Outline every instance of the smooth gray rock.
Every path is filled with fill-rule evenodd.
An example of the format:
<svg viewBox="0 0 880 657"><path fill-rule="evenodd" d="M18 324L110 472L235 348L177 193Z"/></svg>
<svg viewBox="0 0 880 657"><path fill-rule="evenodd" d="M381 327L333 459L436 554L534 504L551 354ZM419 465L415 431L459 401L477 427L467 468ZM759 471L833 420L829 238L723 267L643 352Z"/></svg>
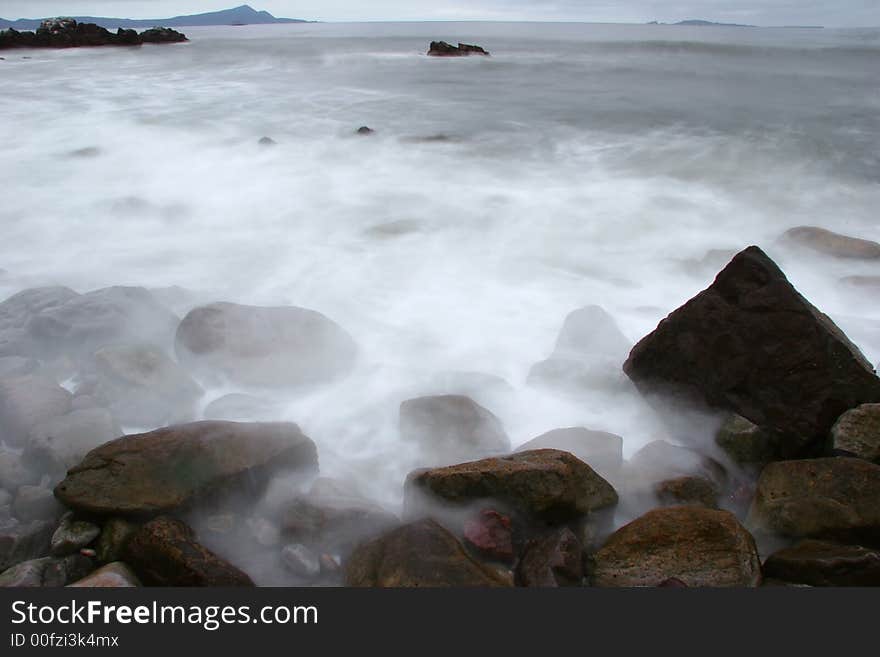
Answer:
<svg viewBox="0 0 880 657"><path fill-rule="evenodd" d="M27 443L23 453L23 461L37 471L63 474L67 469L73 467L91 450L122 435L123 431L111 412L102 408L89 408L81 410L74 410L66 415L50 419L37 425L30 431Z"/></svg>
<svg viewBox="0 0 880 657"><path fill-rule="evenodd" d="M0 380L0 424L4 438L9 445L21 446L25 444L30 430L39 423L65 414L71 409L71 394L52 380L36 375Z"/></svg>
<svg viewBox="0 0 880 657"><path fill-rule="evenodd" d="M72 512L68 512L63 516L59 525L53 534L50 543L51 555L58 557L75 553L92 543L101 534L101 528L93 523L81 520L77 520Z"/></svg>
<svg viewBox="0 0 880 657"><path fill-rule="evenodd" d="M35 587L61 587L86 576L93 568L92 560L80 555L71 555L63 558L47 557L21 563L7 570L0 574L0 587L30 588Z"/></svg>

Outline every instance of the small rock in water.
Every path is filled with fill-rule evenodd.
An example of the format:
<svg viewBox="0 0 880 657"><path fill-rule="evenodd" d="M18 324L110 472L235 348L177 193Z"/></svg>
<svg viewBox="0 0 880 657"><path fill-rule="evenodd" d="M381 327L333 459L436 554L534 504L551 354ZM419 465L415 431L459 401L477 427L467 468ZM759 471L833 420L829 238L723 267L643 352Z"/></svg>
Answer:
<svg viewBox="0 0 880 657"><path fill-rule="evenodd" d="M465 543L469 545L486 558L510 563L514 558L514 551L510 518L492 509L482 509L476 517L468 519L464 525L463 534Z"/></svg>
<svg viewBox="0 0 880 657"><path fill-rule="evenodd" d="M96 539L101 534L101 528L92 523L75 519L73 512L68 512L62 518L51 539L51 555L56 556L65 556L79 551Z"/></svg>
<svg viewBox="0 0 880 657"><path fill-rule="evenodd" d="M366 126L362 126L356 130L356 134L364 136L368 136L374 134L375 134L375 130L372 129Z"/></svg>
<svg viewBox="0 0 880 657"><path fill-rule="evenodd" d="M272 146L278 144L275 140L267 136L265 136L259 139L258 144L262 146Z"/></svg>
<svg viewBox="0 0 880 657"><path fill-rule="evenodd" d="M321 573L321 560L314 552L307 547L301 544L289 544L284 547L281 553L284 564L293 573L306 578L313 578L317 576Z"/></svg>
<svg viewBox="0 0 880 657"><path fill-rule="evenodd" d="M86 147L78 149L69 152L70 157L85 158L93 158L99 156L102 152L100 148L96 147Z"/></svg>
<svg viewBox="0 0 880 657"><path fill-rule="evenodd" d="M480 46L460 43L456 47L444 41L431 41L427 54L430 56L443 57L457 57L475 55L489 56L489 53Z"/></svg>

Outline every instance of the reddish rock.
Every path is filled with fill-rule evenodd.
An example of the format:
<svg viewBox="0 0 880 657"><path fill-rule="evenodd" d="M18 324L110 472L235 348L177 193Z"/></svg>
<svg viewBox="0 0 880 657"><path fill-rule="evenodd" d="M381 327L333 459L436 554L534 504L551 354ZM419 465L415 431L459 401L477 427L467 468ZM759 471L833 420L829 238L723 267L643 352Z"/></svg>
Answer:
<svg viewBox="0 0 880 657"><path fill-rule="evenodd" d="M463 531L465 543L473 548L484 557L503 562L511 562L514 558L514 552L511 523L510 518L491 509L484 509L474 518L469 519L465 522Z"/></svg>

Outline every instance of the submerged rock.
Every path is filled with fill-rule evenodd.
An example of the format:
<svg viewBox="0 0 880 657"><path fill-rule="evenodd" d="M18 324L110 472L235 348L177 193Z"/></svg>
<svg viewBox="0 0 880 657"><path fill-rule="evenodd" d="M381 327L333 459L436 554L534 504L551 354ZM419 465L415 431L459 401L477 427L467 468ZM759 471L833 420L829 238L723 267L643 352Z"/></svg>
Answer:
<svg viewBox="0 0 880 657"><path fill-rule="evenodd" d="M402 402L400 408L400 432L403 439L417 443L426 459L433 463L450 462L506 452L510 450L510 442L499 419L492 413L469 398L461 395L440 395L412 399Z"/></svg>
<svg viewBox="0 0 880 657"><path fill-rule="evenodd" d="M358 547L345 565L345 578L347 586L364 587L496 587L510 585L495 572L472 559L453 535L433 520L426 519L403 526Z"/></svg>
<svg viewBox="0 0 880 657"><path fill-rule="evenodd" d="M836 454L853 456L880 464L880 404L864 404L843 414L836 422L831 430L832 448Z"/></svg>
<svg viewBox="0 0 880 657"><path fill-rule="evenodd" d="M15 446L24 446L27 442L29 432L40 423L66 414L71 408L72 395L52 380L38 375L29 376L0 380L0 425L3 429L3 439L8 443Z"/></svg>
<svg viewBox="0 0 880 657"><path fill-rule="evenodd" d="M363 136L369 136L375 134L375 130L372 129L367 126L362 126L357 129L356 134Z"/></svg>
<svg viewBox="0 0 880 657"><path fill-rule="evenodd" d="M774 553L764 563L763 571L766 578L771 578L793 583L815 586L880 586L880 549L851 545L846 545L809 539Z"/></svg>
<svg viewBox="0 0 880 657"><path fill-rule="evenodd" d="M108 410L101 408L86 408L41 422L31 429L21 458L34 469L43 472L55 474L64 472L75 465L91 450L122 435L122 430L115 418Z"/></svg>
<svg viewBox="0 0 880 657"><path fill-rule="evenodd" d="M82 512L103 515L149 515L187 506L209 495L224 495L232 492L257 494L273 474L294 470L313 471L317 469L317 454L315 444L292 423L240 423L207 421L168 427L144 434L124 436L90 452L80 464L70 470L67 476L55 489L55 494L66 506Z"/></svg>
<svg viewBox="0 0 880 657"><path fill-rule="evenodd" d="M752 246L737 255L717 277L712 285L662 321L657 329L634 347L623 369L645 394L658 393L704 406L731 411L780 434L778 456L791 457L822 453L826 448L830 427L843 412L862 403L880 401L880 380L859 350L828 317L818 311L792 287L778 267L759 248Z"/></svg>
<svg viewBox="0 0 880 657"><path fill-rule="evenodd" d="M417 515L423 507L441 501L458 505L463 505L485 500L495 501L528 517L549 522L564 522L616 505L618 498L614 488L587 465L569 453L557 450L543 449L445 467L412 472L407 479L405 489L407 512Z"/></svg>
<svg viewBox="0 0 880 657"><path fill-rule="evenodd" d="M860 459L840 457L776 462L767 465L761 473L746 525L756 534L776 534L787 537L806 537L835 540L847 543L880 546L880 466Z"/></svg>
<svg viewBox="0 0 880 657"><path fill-rule="evenodd" d="M674 577L690 587L719 587L723 586L746 587L757 586L761 577L760 562L753 538L730 512L696 507L672 507L651 511L616 531L594 557L593 585L606 587L656 586Z"/></svg>
<svg viewBox="0 0 880 657"><path fill-rule="evenodd" d="M270 386L314 385L339 379L352 369L357 355L357 348L351 336L333 321L316 311L295 307L265 307L247 306L230 303L216 303L190 310L178 327L175 344L178 359L186 366L194 368L205 375L222 378L245 385Z"/></svg>
<svg viewBox="0 0 880 657"><path fill-rule="evenodd" d="M828 255L840 258L869 259L880 259L880 244L872 241L842 235L822 228L806 226L799 226L786 231L782 237L783 241L800 246Z"/></svg>
<svg viewBox="0 0 880 657"><path fill-rule="evenodd" d="M434 41L430 43L427 55L441 57L454 57L476 55L488 56L490 53L479 46L459 43L457 47L450 44L444 41Z"/></svg>
<svg viewBox="0 0 880 657"><path fill-rule="evenodd" d="M197 542L191 528L179 521L162 515L141 527L127 542L124 552L124 560L145 584L155 586L201 586L206 587L229 586L254 586L250 577Z"/></svg>

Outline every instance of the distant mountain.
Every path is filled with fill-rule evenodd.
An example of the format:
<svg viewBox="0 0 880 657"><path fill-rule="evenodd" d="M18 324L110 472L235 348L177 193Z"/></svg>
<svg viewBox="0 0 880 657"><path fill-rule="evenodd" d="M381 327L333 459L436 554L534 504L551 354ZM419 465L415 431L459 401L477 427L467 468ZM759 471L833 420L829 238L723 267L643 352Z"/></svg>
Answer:
<svg viewBox="0 0 880 657"><path fill-rule="evenodd" d="M666 25L689 26L710 26L750 28L761 27L753 25L730 23L721 23L704 20L694 19L691 19L669 24L653 21L646 24L651 25ZM821 26L797 25L787 25L779 27L790 29L825 29Z"/></svg>
<svg viewBox="0 0 880 657"><path fill-rule="evenodd" d="M207 13L156 19L134 19L80 16L72 17L79 22L97 24L108 29L120 27L127 28L153 27L158 25L166 27L175 27L229 25L271 24L292 23L304 23L309 21L299 19L277 18L265 11L258 11L247 5L243 5L230 9ZM40 24L42 19L21 19L13 21L0 19L0 29L13 28L20 30L35 30Z"/></svg>

